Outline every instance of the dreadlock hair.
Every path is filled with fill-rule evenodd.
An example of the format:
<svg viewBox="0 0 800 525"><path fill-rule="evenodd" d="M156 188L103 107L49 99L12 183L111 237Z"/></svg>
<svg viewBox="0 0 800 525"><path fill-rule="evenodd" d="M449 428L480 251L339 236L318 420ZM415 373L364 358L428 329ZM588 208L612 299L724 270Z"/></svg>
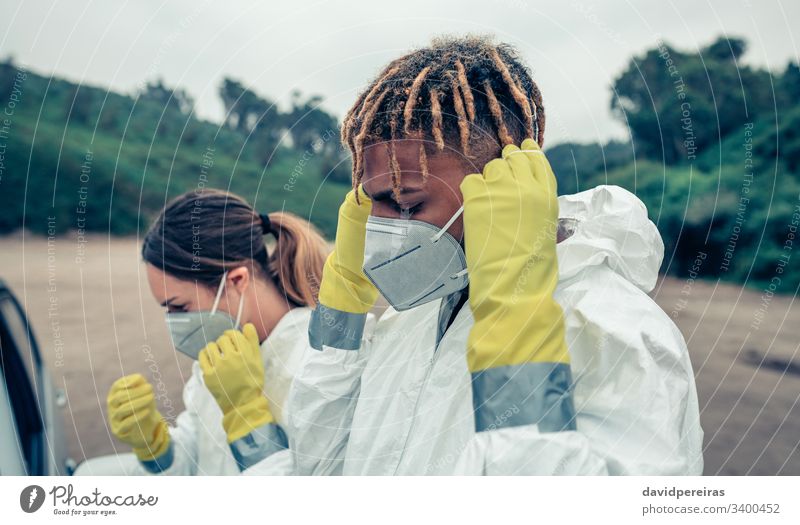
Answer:
<svg viewBox="0 0 800 525"><path fill-rule="evenodd" d="M426 151L433 153L447 150L459 153L465 159L478 159L482 164L496 156L501 148L508 144L518 144L527 137L534 138L541 147L544 139L545 115L541 94L528 69L520 60L515 49L507 44L495 44L490 37L468 36L436 38L430 46L415 50L391 62L362 93L345 116L340 137L353 155L352 182L356 191L363 175L365 146L383 142L389 150L389 167L395 192L399 192L400 172L394 150L394 141L398 139L421 139L420 162L424 181L428 176Z"/></svg>

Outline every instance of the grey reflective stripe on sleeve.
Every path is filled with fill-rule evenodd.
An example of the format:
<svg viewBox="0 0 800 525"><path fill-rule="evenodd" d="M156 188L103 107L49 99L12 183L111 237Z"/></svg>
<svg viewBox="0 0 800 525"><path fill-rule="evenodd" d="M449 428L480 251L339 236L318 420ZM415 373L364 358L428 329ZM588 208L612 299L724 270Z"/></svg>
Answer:
<svg viewBox="0 0 800 525"><path fill-rule="evenodd" d="M140 463L148 472L156 474L168 469L172 464L174 460L174 451L172 442L170 442L167 451L158 457L151 460L140 460Z"/></svg>
<svg viewBox="0 0 800 525"><path fill-rule="evenodd" d="M364 327L367 313L359 314L345 312L319 304L312 312L309 327L309 342L312 347L320 351L325 346L345 350L358 350L361 345Z"/></svg>
<svg viewBox="0 0 800 525"><path fill-rule="evenodd" d="M271 455L288 447L288 441L286 436L282 429L276 424L272 423L268 423L256 429L247 435L231 443L230 446L231 451L239 467L242 471L248 468Z"/></svg>
<svg viewBox="0 0 800 525"><path fill-rule="evenodd" d="M541 432L553 432L576 429L574 405L572 395L570 366L565 363L543 363L535 362L487 369L472 374L473 401L475 410L476 430L481 431L532 424L537 424Z"/></svg>

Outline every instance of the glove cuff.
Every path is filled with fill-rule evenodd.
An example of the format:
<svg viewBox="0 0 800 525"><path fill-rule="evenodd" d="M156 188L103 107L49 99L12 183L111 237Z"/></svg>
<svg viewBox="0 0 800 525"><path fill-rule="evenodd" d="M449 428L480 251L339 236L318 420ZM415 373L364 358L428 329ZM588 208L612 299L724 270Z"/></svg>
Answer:
<svg viewBox="0 0 800 525"><path fill-rule="evenodd" d="M323 270L323 276L320 287L319 296L319 302L342 311L359 314L368 312L376 302L378 295L377 287L363 274L363 270L359 266L357 275L335 263L336 251L328 257Z"/></svg>
<svg viewBox="0 0 800 525"><path fill-rule="evenodd" d="M144 469L153 474L158 474L163 472L171 467L174 461L174 445L170 442L165 453L151 460L140 460L140 463Z"/></svg>
<svg viewBox="0 0 800 525"><path fill-rule="evenodd" d="M566 342L563 312L556 299L550 298L536 298L529 301L520 301L512 306L502 305L489 311L483 308L477 312L473 309L475 321L468 338L468 364L470 372L477 372L490 368L511 365L518 365L531 362L570 363L570 356ZM511 338L507 334L514 334Z"/></svg>
<svg viewBox="0 0 800 525"><path fill-rule="evenodd" d="M262 394L245 403L232 407L228 412L224 413L223 420L223 427L226 432L229 445L254 431L255 429L267 424L274 422L274 418L269 409L268 401Z"/></svg>
<svg viewBox="0 0 800 525"><path fill-rule="evenodd" d="M134 447L133 451L141 462L153 461L168 453L171 449L170 445L171 443L169 431L169 427L163 417L156 426L153 432L153 440L147 446L139 448Z"/></svg>

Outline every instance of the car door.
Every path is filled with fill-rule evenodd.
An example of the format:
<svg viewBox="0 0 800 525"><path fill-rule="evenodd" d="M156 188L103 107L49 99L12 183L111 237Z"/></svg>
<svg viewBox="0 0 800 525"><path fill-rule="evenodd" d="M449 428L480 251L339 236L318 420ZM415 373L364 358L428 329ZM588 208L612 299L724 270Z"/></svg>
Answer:
<svg viewBox="0 0 800 525"><path fill-rule="evenodd" d="M5 384L5 379L4 374L0 372L0 422L0 475L26 475L26 467L18 436L14 414Z"/></svg>
<svg viewBox="0 0 800 525"><path fill-rule="evenodd" d="M30 475L69 474L65 457L64 435L54 396L54 391L26 316L10 290L0 280L0 375L3 380L3 393L0 397L0 423L4 426L0 457L0 465L4 466L2 474L26 474ZM20 463L25 470L20 472Z"/></svg>

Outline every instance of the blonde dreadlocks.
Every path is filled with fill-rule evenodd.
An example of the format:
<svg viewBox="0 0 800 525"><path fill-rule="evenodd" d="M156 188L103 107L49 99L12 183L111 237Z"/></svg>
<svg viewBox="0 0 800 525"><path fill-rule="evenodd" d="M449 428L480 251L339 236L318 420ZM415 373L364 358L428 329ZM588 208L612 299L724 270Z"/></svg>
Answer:
<svg viewBox="0 0 800 525"><path fill-rule="evenodd" d="M519 143L526 137L532 137L543 146L545 115L541 94L528 69L521 63L515 50L507 44L494 44L490 38L471 36L460 38L444 38L435 40L429 47L419 49L391 62L364 91L346 115L342 128L341 139L353 155L353 186L357 189L364 172L364 146L385 141L389 152L389 164L394 190L399 192L400 170L394 150L394 140L404 138L423 139L438 151L448 148L461 153L465 158L475 158L473 153L496 155L497 150L508 144ZM419 151L424 181L428 177L426 148L423 144Z"/></svg>

